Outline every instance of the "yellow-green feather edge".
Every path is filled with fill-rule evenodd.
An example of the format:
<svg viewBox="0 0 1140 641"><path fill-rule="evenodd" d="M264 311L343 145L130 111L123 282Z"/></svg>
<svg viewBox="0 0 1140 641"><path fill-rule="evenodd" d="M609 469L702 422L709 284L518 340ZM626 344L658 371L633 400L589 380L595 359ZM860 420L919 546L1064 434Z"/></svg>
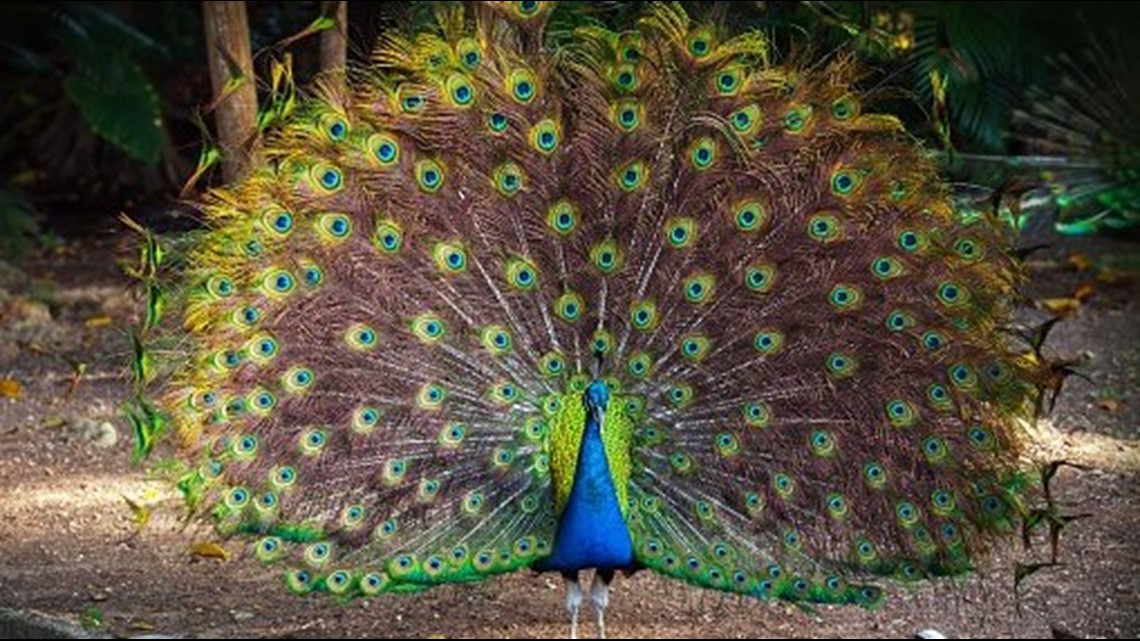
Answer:
<svg viewBox="0 0 1140 641"><path fill-rule="evenodd" d="M555 514L560 516L570 498L586 419L586 412L581 393L572 392L559 397L560 407L550 419L550 438L549 443L555 506ZM634 426L632 421L623 409L626 400L618 395L609 400L609 409L605 412L601 432L610 473L618 495L617 498L624 518L627 511L631 470L631 450Z"/></svg>

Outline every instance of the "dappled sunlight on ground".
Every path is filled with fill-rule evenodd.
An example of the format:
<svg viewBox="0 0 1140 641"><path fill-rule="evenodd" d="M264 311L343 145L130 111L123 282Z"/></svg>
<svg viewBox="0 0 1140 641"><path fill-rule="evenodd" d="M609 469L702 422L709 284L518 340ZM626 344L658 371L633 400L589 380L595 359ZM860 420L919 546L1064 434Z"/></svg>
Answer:
<svg viewBox="0 0 1140 641"><path fill-rule="evenodd" d="M211 537L206 530L184 527L175 500L130 464L130 432L117 410L128 388L119 366L126 352L121 323L129 318L129 300L106 247L92 245L26 268L28 273L51 279L52 287L35 294L26 282L0 283L0 381L11 381L0 387L0 607L30 608L75 622L84 614L99 613L105 629L121 636L148 633L197 636L382 637L566 637L568 628L559 577L522 573L474 585L446 586L423 593L340 605L323 598L292 598L277 575L247 560L240 545L192 548ZM1048 561L1048 540L1038 536L1033 551L1001 550L978 578L899 590L880 611L824 607L808 610L703 592L644 573L616 580L606 627L612 637L741 638L786 637L908 637L927 627L957 637L1137 636L1140 632L1140 444L1140 399L1135 395L1140 369L1136 327L1140 327L1140 285L1133 281L1113 286L1102 284L1049 338L1056 354L1081 361L1089 380L1071 377L1052 416L1033 430L1041 457L1081 465L1060 468L1053 485L1059 503L1070 514L1085 514L1062 531L1060 564L1032 575L1013 593L1014 564ZM1036 297L1065 298L1086 280L1057 254L1034 282ZM594 634L592 611L583 611L583 637ZM141 510L150 512L145 529L137 528Z"/></svg>

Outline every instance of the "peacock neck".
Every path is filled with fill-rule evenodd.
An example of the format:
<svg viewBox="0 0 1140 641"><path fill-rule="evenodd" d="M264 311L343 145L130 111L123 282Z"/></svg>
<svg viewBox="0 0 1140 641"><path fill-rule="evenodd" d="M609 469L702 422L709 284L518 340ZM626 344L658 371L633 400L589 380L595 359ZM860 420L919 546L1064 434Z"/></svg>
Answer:
<svg viewBox="0 0 1140 641"><path fill-rule="evenodd" d="M603 384L594 382L587 391L585 423L579 444L570 495L560 516L552 554L545 565L559 571L573 571L588 568L629 568L633 562L632 540L624 520L614 475L609 462L602 433L608 395L594 387ZM596 395L590 397L592 389Z"/></svg>

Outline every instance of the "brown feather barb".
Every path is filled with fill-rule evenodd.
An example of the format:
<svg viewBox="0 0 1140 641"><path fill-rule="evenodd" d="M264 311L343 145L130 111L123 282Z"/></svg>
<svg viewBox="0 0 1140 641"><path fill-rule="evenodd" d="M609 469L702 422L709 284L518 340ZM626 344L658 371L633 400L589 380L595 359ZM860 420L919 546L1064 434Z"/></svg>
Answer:
<svg viewBox="0 0 1140 641"><path fill-rule="evenodd" d="M186 271L164 286L165 315L145 337L152 350L140 356L143 436L171 425L181 437L179 482L188 500L226 535L248 535L259 559L284 566L293 589L346 596L411 591L541 565L551 551L584 426L583 390L596 377L611 393L602 435L637 565L704 587L770 599L873 605L880 592L864 582L882 576L905 580L965 572L993 538L1011 534L1037 492L1018 466L1021 419L1032 415L1037 388L1049 375L1040 358L1011 349L1004 333L1021 273L998 228L958 215L935 169L894 117L871 113L854 87L857 72L849 59L809 68L773 62L764 37L694 21L675 3L650 3L635 31L619 33L583 26L562 50L545 49L544 26L554 3L517 2L444 13L435 32L389 34L347 90L319 89L264 139L252 175L204 200L209 227L184 255Z"/></svg>

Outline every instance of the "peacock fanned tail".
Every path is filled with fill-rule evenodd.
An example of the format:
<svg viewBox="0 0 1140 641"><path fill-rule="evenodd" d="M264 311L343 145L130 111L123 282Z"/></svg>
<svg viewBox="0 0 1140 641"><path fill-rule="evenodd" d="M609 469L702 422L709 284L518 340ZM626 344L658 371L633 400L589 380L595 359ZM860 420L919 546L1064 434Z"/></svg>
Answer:
<svg viewBox="0 0 1140 641"><path fill-rule="evenodd" d="M881 598L867 577L921 578L966 572L992 541L1014 529L1035 489L1017 463L1023 444L1017 421L1031 413L1044 366L1012 347L1005 331L1021 274L997 225L982 217L959 217L936 170L894 117L864 111L855 64L842 58L811 67L774 63L764 36L696 22L676 3L651 3L632 32L582 26L556 48L543 46L550 2L492 2L441 12L438 29L387 35L347 90L321 85L261 141L249 176L202 199L206 227L171 265L157 240L143 249L148 312L135 355L140 401L132 413L142 450L172 447L185 499L224 535L248 537L255 557L283 568L292 590L348 596L413 591L542 565L571 489L585 414L581 397L590 380L604 380L612 396L602 437L638 565L695 585L767 599L872 604Z"/></svg>

